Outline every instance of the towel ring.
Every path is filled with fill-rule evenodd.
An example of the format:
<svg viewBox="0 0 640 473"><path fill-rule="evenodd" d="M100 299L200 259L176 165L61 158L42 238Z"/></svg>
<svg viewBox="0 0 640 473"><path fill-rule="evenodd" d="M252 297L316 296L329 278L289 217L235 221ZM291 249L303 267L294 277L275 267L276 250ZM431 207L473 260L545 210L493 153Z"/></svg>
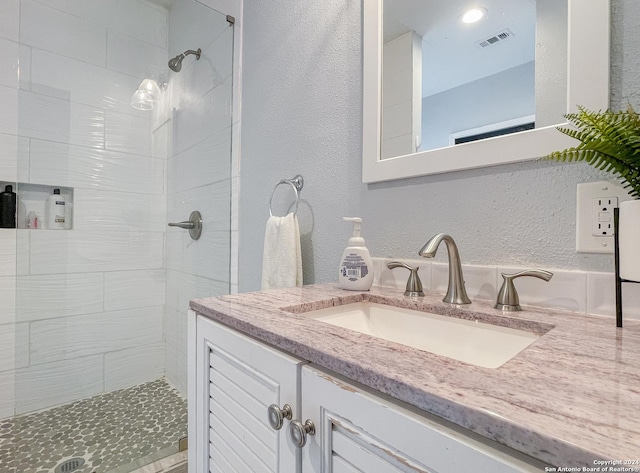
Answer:
<svg viewBox="0 0 640 473"><path fill-rule="evenodd" d="M282 184L286 184L291 185L294 191L295 195L295 206L294 215L296 215L298 210L299 202L299 192L303 187L304 183L304 179L301 175L297 175L292 179L283 179L278 182L274 187L269 202L269 212L270 216L273 216L272 209L272 200L276 190L278 186Z"/></svg>

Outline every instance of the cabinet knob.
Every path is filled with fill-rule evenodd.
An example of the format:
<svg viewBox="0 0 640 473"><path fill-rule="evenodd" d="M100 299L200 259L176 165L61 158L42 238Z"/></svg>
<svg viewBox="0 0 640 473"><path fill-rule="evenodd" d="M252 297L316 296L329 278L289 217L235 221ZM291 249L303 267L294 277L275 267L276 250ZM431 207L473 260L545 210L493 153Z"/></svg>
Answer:
<svg viewBox="0 0 640 473"><path fill-rule="evenodd" d="M303 425L300 420L295 420L290 423L289 428L290 435L295 446L299 448L304 447L307 441L307 435L311 436L315 434L315 425L311 420L307 419Z"/></svg>
<svg viewBox="0 0 640 473"><path fill-rule="evenodd" d="M277 404L271 404L268 409L268 418L270 426L275 430L279 430L282 428L284 419L292 419L292 410L291 405L285 404L281 410Z"/></svg>

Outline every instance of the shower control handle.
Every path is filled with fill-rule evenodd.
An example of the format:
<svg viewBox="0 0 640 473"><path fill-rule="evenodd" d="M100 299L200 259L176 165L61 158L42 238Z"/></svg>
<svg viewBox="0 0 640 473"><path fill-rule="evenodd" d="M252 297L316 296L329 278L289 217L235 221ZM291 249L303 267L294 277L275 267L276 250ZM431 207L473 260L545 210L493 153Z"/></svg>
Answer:
<svg viewBox="0 0 640 473"><path fill-rule="evenodd" d="M168 226L173 227L177 227L189 230L190 235L193 240L197 240L200 238L202 231L202 217L199 211L193 211L190 216L188 221L168 223Z"/></svg>
<svg viewBox="0 0 640 473"><path fill-rule="evenodd" d="M193 222L189 221L182 221L184 222L172 223L168 223L168 226L177 227L184 229L192 229L196 226Z"/></svg>

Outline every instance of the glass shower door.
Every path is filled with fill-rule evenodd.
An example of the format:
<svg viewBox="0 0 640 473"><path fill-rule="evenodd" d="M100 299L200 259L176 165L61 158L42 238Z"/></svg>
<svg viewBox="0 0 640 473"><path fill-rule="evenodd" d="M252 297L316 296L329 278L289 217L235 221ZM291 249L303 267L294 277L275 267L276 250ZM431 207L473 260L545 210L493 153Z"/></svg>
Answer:
<svg viewBox="0 0 640 473"><path fill-rule="evenodd" d="M181 72L170 72L168 80L171 98L170 124L172 140L167 172L167 222L187 221L192 211L198 210L202 215L203 223L202 236L197 240L191 239L188 231L174 227L168 228L166 238L167 276L165 316L166 370L167 379L186 396L186 316L189 299L226 294L230 293L231 209L231 155L233 43L234 28L225 15L197 2L180 0L170 14L169 54L173 57L190 50L202 49L200 60L194 55L188 55L183 59Z"/></svg>
<svg viewBox="0 0 640 473"><path fill-rule="evenodd" d="M177 0L170 11L146 2L62 2L13 0L16 31L5 32L5 22L0 19L0 54L6 55L3 33L15 51L16 77L12 86L0 82L0 94L6 107L15 104L14 116L0 114L0 146L10 143L0 151L0 172L13 165L14 174L0 175L0 180L15 182L19 199L18 228L0 233L0 338L11 338L11 357L0 356L12 366L0 365L0 425L9 440L0 440L0 470L26 472L49 470L123 473L178 450L178 439L186 435L186 314L189 298L229 293L233 26L226 16L193 0ZM133 92L148 77L159 83L160 97L151 111L135 110L130 104ZM45 202L58 188L67 208L64 228L50 230ZM203 222L202 238L194 242L185 230L167 227L168 222L186 220L193 209L201 211ZM168 60L185 51L201 49L200 59L187 54L178 73L169 69ZM3 3L0 17L11 13Z"/></svg>

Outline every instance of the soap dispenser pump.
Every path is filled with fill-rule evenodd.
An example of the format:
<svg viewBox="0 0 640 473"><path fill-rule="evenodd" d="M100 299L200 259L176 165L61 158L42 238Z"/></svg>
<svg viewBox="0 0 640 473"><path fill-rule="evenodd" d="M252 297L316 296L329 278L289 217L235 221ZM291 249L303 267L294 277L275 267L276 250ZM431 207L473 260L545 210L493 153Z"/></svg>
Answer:
<svg viewBox="0 0 640 473"><path fill-rule="evenodd" d="M369 290L373 282L373 264L368 250L365 245L365 241L361 234L361 227L362 219L358 217L343 217L343 220L353 222L353 236L349 238L347 246L344 251L340 262L338 279L341 287L346 290L365 291Z"/></svg>

